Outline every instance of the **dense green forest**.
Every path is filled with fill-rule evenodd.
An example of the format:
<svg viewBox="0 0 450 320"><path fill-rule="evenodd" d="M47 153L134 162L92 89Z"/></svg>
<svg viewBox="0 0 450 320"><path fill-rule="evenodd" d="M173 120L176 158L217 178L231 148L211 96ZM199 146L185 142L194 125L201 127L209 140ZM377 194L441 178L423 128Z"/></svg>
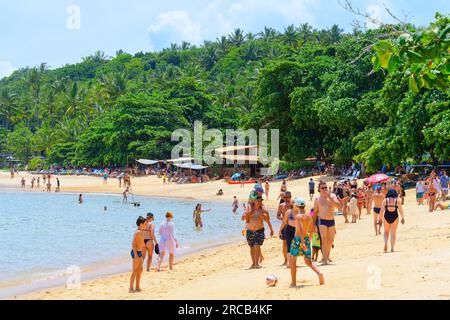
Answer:
<svg viewBox="0 0 450 320"><path fill-rule="evenodd" d="M159 52L129 54L119 50L113 58L97 52L78 63L51 70L44 63L38 67L21 69L0 81L0 152L27 161L35 156L45 157L45 165L124 165L136 158L164 159L170 156L172 131L179 128L192 128L195 120L202 120L204 128L280 128L280 155L283 160L294 162L313 156L343 164L354 160L364 162L369 170L377 170L382 164L395 165L408 159L419 161L425 153L434 161L450 159L449 16L437 15L435 21L426 30L408 26L409 33L399 34L386 27L367 31L355 30L347 34L335 25L325 30L318 30L307 24L291 25L280 31L267 27L258 34L246 33L240 29L197 47L186 42L175 44Z"/></svg>

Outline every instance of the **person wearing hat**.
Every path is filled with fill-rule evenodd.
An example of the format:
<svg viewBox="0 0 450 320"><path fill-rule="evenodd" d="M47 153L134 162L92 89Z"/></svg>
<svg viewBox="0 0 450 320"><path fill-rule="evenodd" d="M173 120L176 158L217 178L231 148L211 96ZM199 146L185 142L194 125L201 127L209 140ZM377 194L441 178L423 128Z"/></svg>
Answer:
<svg viewBox="0 0 450 320"><path fill-rule="evenodd" d="M312 260L311 253L311 237L314 231L314 222L313 217L306 213L305 208L306 204L304 199L296 198L293 203L293 210L295 226L295 230L294 237L290 246L290 255L291 283L290 288L296 288L297 284L296 280L297 270L297 258L302 255L306 264L309 267L318 275L320 286L325 283L323 274L320 271L316 265Z"/></svg>
<svg viewBox="0 0 450 320"><path fill-rule="evenodd" d="M250 248L250 253L252 261L251 269L260 269L261 247L263 245L265 238L264 222L268 225L270 230L270 236L273 236L273 229L270 221L269 214L263 205L262 200L263 202L262 196L258 194L254 189L250 194L249 201L249 207L246 212L242 216L242 220L246 222L246 236L247 242Z"/></svg>
<svg viewBox="0 0 450 320"><path fill-rule="evenodd" d="M374 227L376 234L376 236L381 235L381 231L382 221L380 218L380 215L382 204L385 198L385 196L382 192L382 187L377 185L375 194L373 196L373 200L374 208L373 207L374 214Z"/></svg>

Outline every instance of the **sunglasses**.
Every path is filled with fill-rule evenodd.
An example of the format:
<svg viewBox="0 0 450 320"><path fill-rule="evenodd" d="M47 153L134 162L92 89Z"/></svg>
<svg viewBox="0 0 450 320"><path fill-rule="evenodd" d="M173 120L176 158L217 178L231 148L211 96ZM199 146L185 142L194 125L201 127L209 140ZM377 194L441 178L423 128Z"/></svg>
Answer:
<svg viewBox="0 0 450 320"><path fill-rule="evenodd" d="M320 188L320 190L328 190L328 188L327 187L324 187Z"/></svg>

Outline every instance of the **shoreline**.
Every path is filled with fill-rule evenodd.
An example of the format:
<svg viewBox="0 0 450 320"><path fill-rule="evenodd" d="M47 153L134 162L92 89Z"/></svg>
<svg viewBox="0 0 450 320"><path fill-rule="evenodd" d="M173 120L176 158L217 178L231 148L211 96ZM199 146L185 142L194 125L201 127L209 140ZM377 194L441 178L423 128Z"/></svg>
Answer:
<svg viewBox="0 0 450 320"><path fill-rule="evenodd" d="M450 299L450 216L449 210L429 213L426 206L417 206L415 196L415 190L408 190L404 207L406 224L399 226L396 253L383 253L383 236L374 236L373 213L368 215L363 211L362 219L355 224L345 224L342 217L336 217L337 234L332 256L334 263L327 266L318 265L325 278L325 286L319 286L317 276L299 260L298 289L289 289L290 271L282 267L281 242L278 238L267 238L262 248L264 256L263 269L249 270L250 260L247 243L243 240L220 245L176 260L175 271L168 271L165 266L160 273L152 272L143 274L142 283L143 293L128 294L130 271L83 281L81 288L70 290L60 287L54 287L41 291L9 298L21 300L135 300L139 299L202 300L293 300L350 299L369 300ZM216 182L199 185L175 185L163 186L160 180L150 177L131 180L134 192L147 196L163 197L168 196L180 196L213 202L230 201L235 194L241 202L245 201L252 187L229 186L222 182ZM103 186L101 180L88 177L72 177L62 180L62 190L102 193L117 193L118 188L112 185ZM308 199L308 179L288 181L288 188L294 196L306 199L308 211L313 203ZM272 182L269 200L264 203L269 208L276 208L276 199L281 182ZM265 281L266 275L275 274L279 280L276 287L267 287ZM18 186L18 180L12 181L0 172L0 185ZM226 195L219 198L214 194L221 187ZM218 241L226 242L218 235ZM316 176L314 181L324 178ZM275 236L278 230L274 226Z"/></svg>
<svg viewBox="0 0 450 320"><path fill-rule="evenodd" d="M19 299L30 295L37 294L50 290L65 289L67 281L71 274L64 274L54 278L33 280L32 281L9 286L0 287L0 300L8 300ZM80 273L81 283L96 280L123 275L129 275L131 273L130 262L125 262L126 258L118 258L116 259L101 262L94 265L86 266ZM235 246L243 241L235 239L227 243L219 243L207 245L202 247L184 251L176 256L176 265L189 258L208 253L214 249L219 249L222 247ZM116 261L116 263L108 266L107 261ZM163 266L167 267L167 258ZM153 260L153 264L155 264L155 257ZM19 282L19 280L14 279L15 282ZM121 259L121 263L117 261Z"/></svg>

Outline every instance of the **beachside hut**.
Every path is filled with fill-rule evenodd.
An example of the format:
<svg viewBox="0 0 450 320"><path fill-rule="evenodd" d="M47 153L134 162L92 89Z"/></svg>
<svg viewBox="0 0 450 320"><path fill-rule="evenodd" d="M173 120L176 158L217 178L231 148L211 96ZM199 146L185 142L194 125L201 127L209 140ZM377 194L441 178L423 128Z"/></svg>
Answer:
<svg viewBox="0 0 450 320"><path fill-rule="evenodd" d="M259 167L258 146L256 145L249 145L247 146L230 146L222 148L215 149L216 155L225 161L226 164L233 164L234 168L241 166L245 168L250 168L250 175L254 177L257 175L257 168Z"/></svg>

